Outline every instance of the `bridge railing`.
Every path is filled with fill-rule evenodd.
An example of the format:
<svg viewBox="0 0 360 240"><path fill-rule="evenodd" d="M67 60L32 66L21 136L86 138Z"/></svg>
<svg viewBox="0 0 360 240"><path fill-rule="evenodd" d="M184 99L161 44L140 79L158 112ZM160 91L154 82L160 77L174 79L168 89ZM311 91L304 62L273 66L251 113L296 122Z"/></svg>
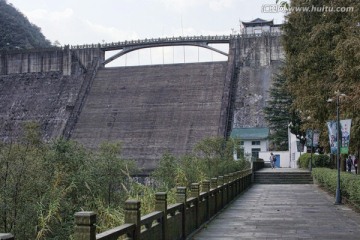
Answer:
<svg viewBox="0 0 360 240"><path fill-rule="evenodd" d="M106 50L108 49L119 48L136 45L140 45L155 44L163 43L186 42L194 42L201 41L199 42L218 43L227 43L233 39L245 38L267 36L279 36L283 34L280 32L261 32L263 33L243 34L232 35L228 35L202 36L204 35L198 36L184 36L172 37L154 38L150 38L134 40L128 40L116 42L97 44L72 45L71 44L70 49L77 49L96 48L100 48Z"/></svg>
<svg viewBox="0 0 360 240"><path fill-rule="evenodd" d="M75 214L75 225L74 240L114 240L120 237L128 239L162 240L169 239L184 239L199 229L202 225L213 217L233 199L251 185L251 180L252 170L248 169L205 181L200 184L196 183L191 184L189 196L187 196L188 191L186 187L178 187L176 194L176 204L167 206L167 193L161 192L155 194L155 211L151 213L141 217L141 202L137 200L127 200L125 203L125 224L96 235L96 214L93 212L79 212Z"/></svg>

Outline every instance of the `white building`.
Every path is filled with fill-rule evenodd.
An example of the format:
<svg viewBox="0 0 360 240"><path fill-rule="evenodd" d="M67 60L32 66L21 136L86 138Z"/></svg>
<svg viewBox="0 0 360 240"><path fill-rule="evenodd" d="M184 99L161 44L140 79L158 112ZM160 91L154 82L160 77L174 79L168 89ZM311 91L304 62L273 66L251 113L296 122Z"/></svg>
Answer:
<svg viewBox="0 0 360 240"><path fill-rule="evenodd" d="M241 152L234 153L234 159L239 159L242 153L245 157L245 158L254 160L259 158L264 160L266 164L269 163L270 153L273 152L277 159L276 164L277 167L286 168L298 168L297 163L298 159L302 153L306 152L306 146L304 149L298 148L299 141L294 134L289 133L289 151L269 151L268 147L269 143L268 139L269 133L269 128L234 128L231 133L230 137L240 139Z"/></svg>
<svg viewBox="0 0 360 240"><path fill-rule="evenodd" d="M273 20L266 20L258 18L255 19L249 22L241 22L242 24L241 33L244 34L253 34L272 33L280 33L282 32L281 29L282 24L274 24Z"/></svg>
<svg viewBox="0 0 360 240"><path fill-rule="evenodd" d="M259 152L267 151L268 149L268 144L269 128L234 128L232 131L230 136L235 139L240 139L241 151L240 153L234 153L234 157L235 159L239 159L242 154L246 157L253 159L255 159L259 158Z"/></svg>

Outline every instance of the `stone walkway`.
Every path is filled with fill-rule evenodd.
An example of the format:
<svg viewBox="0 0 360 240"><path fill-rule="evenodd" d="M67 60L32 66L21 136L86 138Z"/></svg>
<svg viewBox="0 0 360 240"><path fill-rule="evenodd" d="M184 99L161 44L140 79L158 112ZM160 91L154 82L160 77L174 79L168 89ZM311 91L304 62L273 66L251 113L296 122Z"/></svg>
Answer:
<svg viewBox="0 0 360 240"><path fill-rule="evenodd" d="M242 239L311 239L347 239L351 240L360 239L360 215L344 205L334 205L335 198L329 195L315 185L309 184L273 185L255 184L237 199L200 231L190 238L196 240L219 240Z"/></svg>

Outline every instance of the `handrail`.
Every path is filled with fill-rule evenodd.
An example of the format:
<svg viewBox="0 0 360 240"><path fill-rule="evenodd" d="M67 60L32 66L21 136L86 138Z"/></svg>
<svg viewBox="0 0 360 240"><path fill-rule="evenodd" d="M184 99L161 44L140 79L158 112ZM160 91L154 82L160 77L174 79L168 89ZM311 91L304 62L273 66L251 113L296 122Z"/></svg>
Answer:
<svg viewBox="0 0 360 240"><path fill-rule="evenodd" d="M163 212L160 211L156 211L143 216L142 218L141 216L141 226L145 226L146 229L152 228L151 227L154 221L157 221L163 217Z"/></svg>
<svg viewBox="0 0 360 240"><path fill-rule="evenodd" d="M141 217L140 208L142 203L137 200L129 200L125 202L125 224L118 227L99 234L95 235L96 214L92 212L79 212L75 214L75 220L76 226L74 236L74 240L88 240L92 239L105 240L112 240L124 236L134 240L141 239L154 239L158 240L165 239L184 239L201 227L205 222L210 220L214 215L222 209L247 188L251 185L252 168L240 171L203 182L201 192L199 183L193 183L191 186L190 197L187 196L187 189L184 187L177 187L176 199L177 203L167 206L167 193L156 193L156 211Z"/></svg>
<svg viewBox="0 0 360 240"><path fill-rule="evenodd" d="M96 240L107 240L116 239L124 235L126 235L130 233L131 236L135 230L136 226L135 224L124 224L120 226L119 226L96 235Z"/></svg>

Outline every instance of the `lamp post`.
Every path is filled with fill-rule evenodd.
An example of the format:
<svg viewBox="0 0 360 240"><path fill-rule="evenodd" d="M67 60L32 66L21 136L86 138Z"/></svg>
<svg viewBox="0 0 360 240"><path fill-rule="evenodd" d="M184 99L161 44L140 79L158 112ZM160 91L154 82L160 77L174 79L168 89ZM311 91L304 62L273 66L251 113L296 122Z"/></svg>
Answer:
<svg viewBox="0 0 360 240"><path fill-rule="evenodd" d="M340 107L340 97L345 96L347 96L346 95L342 93L341 94L339 90L335 92L336 102L336 112L337 118L336 122L337 140L337 151L336 155L337 165L337 184L336 193L335 204L341 204L342 202L341 196L340 181L340 146L341 142L340 133L340 121L339 117ZM331 102L333 101L333 99L329 99L326 101Z"/></svg>
<svg viewBox="0 0 360 240"><path fill-rule="evenodd" d="M312 172L312 168L313 156L313 145L314 135L314 131L315 130L311 129L311 151L310 166L309 171Z"/></svg>

